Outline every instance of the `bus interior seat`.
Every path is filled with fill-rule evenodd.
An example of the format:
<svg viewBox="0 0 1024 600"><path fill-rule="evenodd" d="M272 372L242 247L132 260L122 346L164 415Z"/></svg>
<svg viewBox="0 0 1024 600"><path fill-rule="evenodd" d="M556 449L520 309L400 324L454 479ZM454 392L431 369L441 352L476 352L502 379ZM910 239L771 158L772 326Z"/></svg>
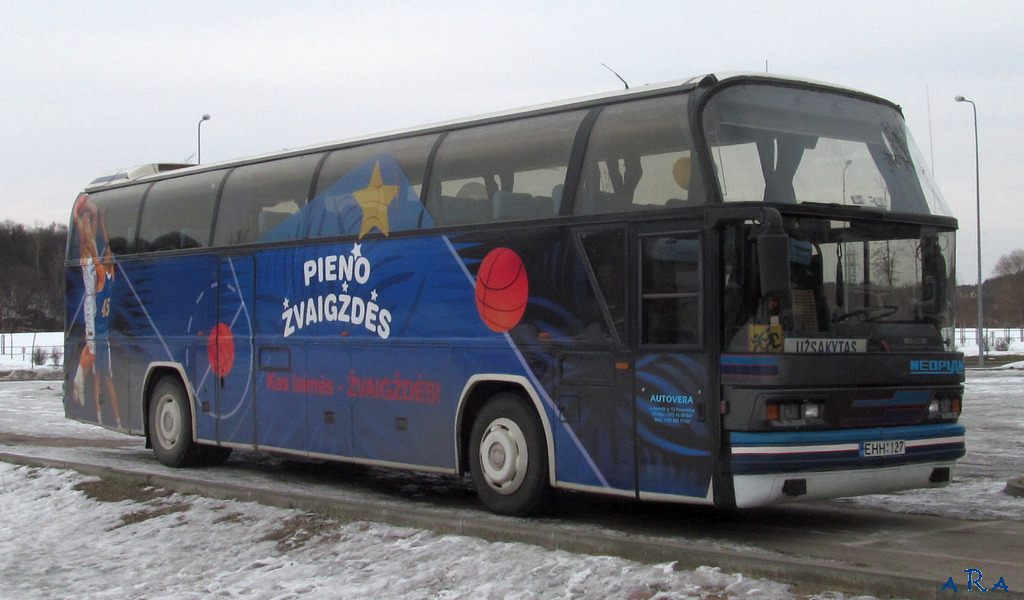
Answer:
<svg viewBox="0 0 1024 600"><path fill-rule="evenodd" d="M529 194L504 191L496 191L493 197L494 220L525 220L549 217L554 215L554 203L551 197L539 196L535 197Z"/></svg>
<svg viewBox="0 0 1024 600"><path fill-rule="evenodd" d="M125 236L119 236L111 237L108 242L108 247L113 254L116 255L126 254L130 251L129 246L130 242L134 241L135 233L134 228L131 228L127 231Z"/></svg>
<svg viewBox="0 0 1024 600"><path fill-rule="evenodd" d="M200 229L190 228L183 228L180 233L181 235L181 249L203 247L208 245L209 237L209 231Z"/></svg>
<svg viewBox="0 0 1024 600"><path fill-rule="evenodd" d="M488 199L463 198L452 196L442 196L440 204L440 223L447 225L453 225L488 222L492 220L493 211L492 202Z"/></svg>
<svg viewBox="0 0 1024 600"><path fill-rule="evenodd" d="M462 185L456 195L459 198L466 198L477 199L487 197L487 191L486 186L483 182L477 181L471 181Z"/></svg>
<svg viewBox="0 0 1024 600"><path fill-rule="evenodd" d="M181 249L183 245L182 235L180 231L173 231L162 234L150 242L145 244L145 251L161 251Z"/></svg>
<svg viewBox="0 0 1024 600"><path fill-rule="evenodd" d="M792 284L791 295L794 316L798 319L797 325L802 332L815 333L827 331L829 318L827 301L825 300L823 288L823 272L822 257L819 252L807 257L807 261L791 262L791 280Z"/></svg>
<svg viewBox="0 0 1024 600"><path fill-rule="evenodd" d="M793 315L796 321L795 326L796 330L805 333L818 333L821 329L818 322L818 311L813 290L807 289L791 289L791 295Z"/></svg>
<svg viewBox="0 0 1024 600"><path fill-rule="evenodd" d="M586 195L582 198L582 202L577 214L598 214L620 212L630 210L633 201L627 196L608 192L595 192Z"/></svg>

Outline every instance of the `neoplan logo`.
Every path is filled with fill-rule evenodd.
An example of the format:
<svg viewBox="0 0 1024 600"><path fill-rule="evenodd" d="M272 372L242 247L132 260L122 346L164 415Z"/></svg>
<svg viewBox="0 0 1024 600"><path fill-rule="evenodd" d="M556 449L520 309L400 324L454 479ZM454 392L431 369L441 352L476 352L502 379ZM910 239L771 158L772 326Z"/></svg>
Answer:
<svg viewBox="0 0 1024 600"><path fill-rule="evenodd" d="M911 360L910 365L911 373L917 375L939 375L964 374L964 361L960 360Z"/></svg>

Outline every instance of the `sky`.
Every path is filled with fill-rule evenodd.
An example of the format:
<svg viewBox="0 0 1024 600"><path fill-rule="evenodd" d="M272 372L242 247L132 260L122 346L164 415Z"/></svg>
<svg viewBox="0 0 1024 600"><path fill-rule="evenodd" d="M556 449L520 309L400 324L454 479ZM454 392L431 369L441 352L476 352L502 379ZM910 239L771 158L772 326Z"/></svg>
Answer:
<svg viewBox="0 0 1024 600"><path fill-rule="evenodd" d="M999 257L1024 246L1017 191L1024 186L1024 170L1013 158L1024 156L1024 51L1021 44L1024 16L1017 0L963 1L710 1L625 3L620 1L405 2L131 1L0 1L0 216L29 226L67 222L74 195L92 179L141 163L197 161L200 129L204 164L620 89L621 83L602 63L614 69L634 87L723 71L754 71L822 80L882 96L902 105L909 126L962 230L958 238L958 282L977 282L976 181L980 182L983 273L989 278ZM980 177L976 180L972 106L953 101L959 94L977 103Z"/></svg>

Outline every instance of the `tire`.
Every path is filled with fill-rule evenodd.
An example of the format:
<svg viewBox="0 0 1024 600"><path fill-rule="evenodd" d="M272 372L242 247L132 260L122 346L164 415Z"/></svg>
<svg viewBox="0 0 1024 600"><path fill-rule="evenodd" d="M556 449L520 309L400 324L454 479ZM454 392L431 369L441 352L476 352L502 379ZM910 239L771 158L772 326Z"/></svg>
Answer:
<svg viewBox="0 0 1024 600"><path fill-rule="evenodd" d="M514 516L525 516L533 514L546 507L551 495L548 479L549 474L547 448L540 418L534 409L521 396L511 393L501 393L488 400L476 417L471 431L469 451L469 467L478 497L489 510L498 514Z"/></svg>
<svg viewBox="0 0 1024 600"><path fill-rule="evenodd" d="M158 381L149 400L148 417L149 435L154 454L161 464L171 467L184 467L196 465L200 457L199 446L192 441L192 421L189 398L180 380L175 377L164 377Z"/></svg>

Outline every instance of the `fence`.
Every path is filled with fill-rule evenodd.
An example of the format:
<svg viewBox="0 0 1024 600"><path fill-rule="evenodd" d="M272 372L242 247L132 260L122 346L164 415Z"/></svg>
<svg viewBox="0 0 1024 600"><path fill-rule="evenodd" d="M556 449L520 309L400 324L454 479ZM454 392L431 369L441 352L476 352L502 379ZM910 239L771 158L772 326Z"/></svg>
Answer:
<svg viewBox="0 0 1024 600"><path fill-rule="evenodd" d="M1024 345L1024 326L1014 328L984 328L983 337L986 350L1006 351L1013 350L1012 345ZM977 328L956 328L954 335L955 345L959 348L977 348Z"/></svg>
<svg viewBox="0 0 1024 600"><path fill-rule="evenodd" d="M63 361L63 334L59 332L37 332L35 333L0 333L0 364L10 364L23 366L40 365L51 365L60 366Z"/></svg>

